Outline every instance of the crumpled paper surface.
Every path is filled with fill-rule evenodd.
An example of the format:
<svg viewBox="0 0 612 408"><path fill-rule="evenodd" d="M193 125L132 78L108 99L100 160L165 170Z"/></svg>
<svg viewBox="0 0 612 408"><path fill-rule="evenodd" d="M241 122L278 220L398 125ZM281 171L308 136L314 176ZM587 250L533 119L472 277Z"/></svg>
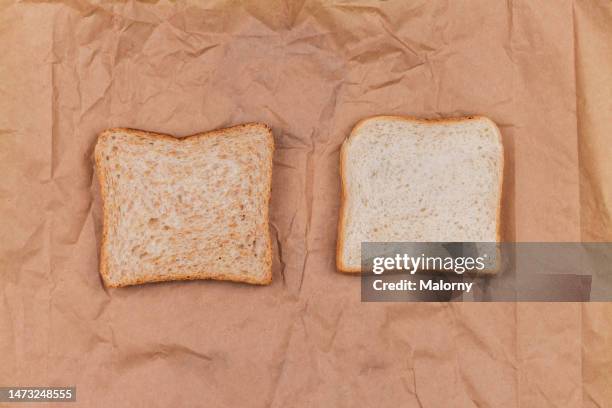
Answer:
<svg viewBox="0 0 612 408"><path fill-rule="evenodd" d="M612 307L607 304L386 304L360 303L359 278L334 272L339 189L339 146L359 119L376 114L406 114L427 117L485 114L495 120L502 131L506 154L502 221L505 241L612 241L611 133L612 93L612 4L606 1L412 1L114 2L24 0L0 4L0 304L0 384L22 386L77 386L77 402L52 406L114 407L133 406L277 407L606 406L612 398ZM276 140L271 217L275 256L273 283L269 288L210 281L155 284L116 290L104 290L97 269L101 219L91 156L97 133L108 127L121 126L182 135L250 121L263 121L272 126Z"/></svg>

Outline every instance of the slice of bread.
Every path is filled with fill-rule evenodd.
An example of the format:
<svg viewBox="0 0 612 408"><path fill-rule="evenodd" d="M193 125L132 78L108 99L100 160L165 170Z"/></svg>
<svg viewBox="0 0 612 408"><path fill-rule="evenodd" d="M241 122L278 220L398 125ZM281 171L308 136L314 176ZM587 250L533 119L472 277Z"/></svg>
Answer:
<svg viewBox="0 0 612 408"><path fill-rule="evenodd" d="M95 164L101 188L104 218L100 263L100 272L106 287L117 287L156 281L206 279L228 280L256 284L268 284L271 280L271 245L268 222L274 140L270 128L265 124L251 123L181 138L137 130L118 128L104 131L99 137L95 149Z"/></svg>
<svg viewBox="0 0 612 408"><path fill-rule="evenodd" d="M342 184L342 200L338 230L337 253L337 268L344 272L361 272L361 242L499 242L502 176L503 172L503 148L499 129L490 119L478 116L452 119L426 120L404 117L378 116L363 120L356 125L342 147L340 165Z"/></svg>

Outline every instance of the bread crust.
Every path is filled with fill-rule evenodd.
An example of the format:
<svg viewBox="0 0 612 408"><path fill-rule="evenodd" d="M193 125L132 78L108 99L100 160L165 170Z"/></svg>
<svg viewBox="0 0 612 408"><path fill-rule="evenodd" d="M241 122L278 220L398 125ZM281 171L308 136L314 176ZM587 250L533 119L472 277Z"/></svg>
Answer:
<svg viewBox="0 0 612 408"><path fill-rule="evenodd" d="M340 154L341 201L340 210L337 230L336 265L338 271L345 273L361 273L361 266L357 267L350 267L344 264L342 253L342 249L344 245L344 232L346 221L346 208L348 205L348 196L346 182L345 171L347 148L348 143L357 133L361 126L370 121L375 120L383 120L404 121L413 123L434 125L445 124L454 124L469 121L486 121L492 126L496 133L501 147L500 162L501 168L498 185L499 186L496 216L496 238L497 242L501 242L501 205L503 189L504 159L505 153L501 133L495 122L486 116L478 115L471 115L463 117L426 119L409 116L385 115L377 115L371 117L365 118L356 123L348 137L343 143Z"/></svg>
<svg viewBox="0 0 612 408"><path fill-rule="evenodd" d="M107 175L103 166L101 154L97 148L101 139L108 137L112 134L118 132L126 133L134 136L174 142L179 142L213 136L225 135L236 130L258 128L266 130L267 147L272 158L275 149L274 137L271 129L267 124L259 122L252 122L195 134L183 137L176 137L171 135L129 128L111 128L100 133L94 154L95 167L99 183L103 209L103 227L99 266L100 275L104 284L108 289L155 282L190 280L202 280L206 279L239 282L260 285L267 285L271 283L272 277L272 247L269 226L269 204L271 196L272 172L272 159L269 162L267 184L264 209L265 229L262 233L266 242L266 272L260 280L250 276L235 276L224 274L217 274L205 271L197 274L185 275L170 274L160 275L145 275L134 279L117 282L112 282L109 277L108 270L108 247L109 212L108 193L106 186Z"/></svg>

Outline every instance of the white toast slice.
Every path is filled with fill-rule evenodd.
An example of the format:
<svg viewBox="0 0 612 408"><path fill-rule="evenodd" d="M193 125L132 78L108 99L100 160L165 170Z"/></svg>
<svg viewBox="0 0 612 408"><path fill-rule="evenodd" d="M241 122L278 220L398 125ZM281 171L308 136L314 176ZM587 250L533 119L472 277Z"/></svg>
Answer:
<svg viewBox="0 0 612 408"><path fill-rule="evenodd" d="M405 117L379 116L363 120L356 125L342 147L341 156L342 201L338 229L337 254L337 268L343 272L361 272L361 242L498 242L500 238L500 211L504 156L500 132L494 122L487 118L479 116L453 119L423 120Z"/></svg>

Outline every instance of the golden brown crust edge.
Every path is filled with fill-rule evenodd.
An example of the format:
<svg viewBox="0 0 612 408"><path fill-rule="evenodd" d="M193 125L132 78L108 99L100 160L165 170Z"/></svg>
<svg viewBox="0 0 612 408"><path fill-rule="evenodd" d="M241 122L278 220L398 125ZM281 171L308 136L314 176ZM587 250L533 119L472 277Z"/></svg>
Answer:
<svg viewBox="0 0 612 408"><path fill-rule="evenodd" d="M100 189L100 193L102 201L103 227L99 263L99 272L106 287L110 287L109 284L111 283L108 278L107 271L107 245L108 237L107 239L108 230L107 209L108 205L107 202L106 175L103 167L101 163L100 152L98 147L101 140L106 135L107 131L103 131L99 136L94 149L94 155L95 167L98 179Z"/></svg>
<svg viewBox="0 0 612 408"><path fill-rule="evenodd" d="M410 116L384 115L377 115L362 119L356 123L349 135L342 144L340 155L341 200L337 232L338 231L336 254L336 266L339 271L345 273L361 273L361 266L357 267L350 267L344 264L343 258L341 255L344 242L344 230L346 221L345 216L348 197L346 189L345 173L346 151L346 147L348 142L357 132L362 125L371 120L378 120L382 119L393 120L398 120L416 123L437 125L438 124L447 124L471 121L483 120L489 122L496 132L501 148L500 158L501 168L499 176L499 190L496 217L496 236L497 242L501 242L501 206L503 190L504 160L504 146L500 130L494 121L487 117L482 115L469 115L464 117L427 119Z"/></svg>
<svg viewBox="0 0 612 408"><path fill-rule="evenodd" d="M99 265L100 274L105 287L114 288L123 287L147 283L188 280L215 280L239 282L260 285L267 285L271 283L272 277L272 247L269 226L269 204L271 197L271 192L273 161L273 156L275 149L274 137L271 129L267 124L259 122L253 122L186 136L181 138L170 135L129 128L110 128L100 133L94 151L94 159L101 194L103 211L103 227ZM107 247L108 237L108 210L106 180L106 176L98 148L99 144L104 141L105 136L117 132L122 132L136 136L153 138L163 140L174 141L218 135L222 135L235 130L249 127L262 128L266 130L270 158L269 162L265 204L264 208L265 214L264 235L267 243L266 256L266 272L262 278L258 279L248 276L234 276L223 274L217 274L204 272L191 275L183 275L169 274L160 276L146 275L133 280L125 280L118 282L111 282L108 276L108 251Z"/></svg>
<svg viewBox="0 0 612 408"><path fill-rule="evenodd" d="M338 225L338 235L336 253L336 267L340 272L349 273L357 273L361 272L361 267L357 268L352 268L344 264L344 260L342 256L342 249L344 245L344 230L346 221L345 218L346 209L348 198L345 177L345 168L347 144L348 141L353 135L357 126L354 127L349 136L343 143L340 153L340 168L341 190L341 201Z"/></svg>

